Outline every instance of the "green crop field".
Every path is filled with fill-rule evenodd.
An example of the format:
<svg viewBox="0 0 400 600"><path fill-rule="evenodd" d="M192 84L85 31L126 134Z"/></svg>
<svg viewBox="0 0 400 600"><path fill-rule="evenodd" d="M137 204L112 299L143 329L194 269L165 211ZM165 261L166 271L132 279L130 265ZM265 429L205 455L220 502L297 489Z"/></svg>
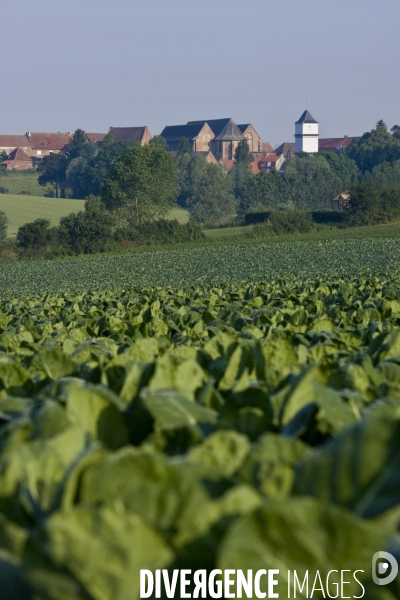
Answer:
<svg viewBox="0 0 400 600"><path fill-rule="evenodd" d="M84 209L84 200L76 200L60 199L8 194L0 194L0 210L4 211L9 220L8 231L8 237L15 237L19 227L38 218L46 218L50 220L53 225L58 225L60 218L73 212Z"/></svg>
<svg viewBox="0 0 400 600"><path fill-rule="evenodd" d="M381 600L399 599L399 581L383 587L372 584L371 559L378 550L387 548L397 556L400 507L400 239L380 238L235 245L141 251L49 261L3 263L0 273L0 596L22 600L138 600L140 569L186 569L279 570L275 592L282 598L294 597L293 570L302 583L308 570L311 587L318 572L318 598L327 597L327 576L332 595L345 568L345 596ZM268 592L266 577L261 579L261 592ZM297 588L296 598L311 597Z"/></svg>

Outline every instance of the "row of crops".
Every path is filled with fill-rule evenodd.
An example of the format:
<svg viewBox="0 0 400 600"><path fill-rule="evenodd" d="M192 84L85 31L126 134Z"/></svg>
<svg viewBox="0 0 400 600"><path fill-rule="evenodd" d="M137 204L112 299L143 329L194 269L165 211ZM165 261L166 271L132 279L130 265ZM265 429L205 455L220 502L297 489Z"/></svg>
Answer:
<svg viewBox="0 0 400 600"><path fill-rule="evenodd" d="M78 292L88 290L108 290L172 286L175 290L193 285L228 284L232 282L268 281L280 277L293 277L299 281L311 277L320 277L326 279L357 276L373 276L377 274L400 277L400 238L377 239L324 240L318 241L245 244L238 245L195 247L166 250L128 252L124 254L90 256L57 260L7 263L2 263L0 271L0 297L63 292Z"/></svg>
<svg viewBox="0 0 400 600"><path fill-rule="evenodd" d="M141 290L47 293L39 296L3 298L0 304L0 595L8 600L133 600L139 596L139 569L280 569L278 597L287 598L287 572L296 570L299 576L318 571L323 582L331 570L357 571L368 599L392 600L400 597L398 583L380 587L371 584L371 559L376 552L387 549L398 557L400 505L400 286L396 278L360 277L283 280L252 284L234 284ZM46 282L61 287L63 262L58 274L52 263L27 263L33 289L44 285L46 264L55 280ZM263 247L230 248L232 271L236 253L259 269ZM368 268L392 253L395 265L397 245L368 245ZM102 273L92 270L96 260L64 262L76 266L75 286L85 275L102 283ZM135 269L147 263L146 279L162 253L139 255ZM343 255L331 256L323 247L315 260L338 260L344 269ZM360 586L349 577L345 596L360 596ZM295 260L303 269L309 245L299 246ZM163 281L176 253L165 253ZM105 257L103 264L116 265L116 257ZM196 273L201 277L205 266L199 260ZM186 263L175 277L185 276ZM285 268L292 268L288 251ZM320 590L313 597L325 597Z"/></svg>

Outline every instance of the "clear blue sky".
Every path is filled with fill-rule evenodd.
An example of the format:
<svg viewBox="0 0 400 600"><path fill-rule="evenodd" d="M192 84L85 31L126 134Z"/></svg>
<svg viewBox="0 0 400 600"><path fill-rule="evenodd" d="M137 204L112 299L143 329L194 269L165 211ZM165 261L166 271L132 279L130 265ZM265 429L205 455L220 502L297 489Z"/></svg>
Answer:
<svg viewBox="0 0 400 600"><path fill-rule="evenodd" d="M321 137L363 134L382 118L391 126L400 122L400 0L200 0L17 0L0 0L0 44L2 56L0 63L0 133L23 133L27 131L74 131L77 127L96 132L106 132L110 126L131 126L148 125L152 134L161 133L162 127L198 119L231 117L238 123L251 121L265 140L275 144L293 140L294 122L304 110L307 97L309 110L319 122Z"/></svg>

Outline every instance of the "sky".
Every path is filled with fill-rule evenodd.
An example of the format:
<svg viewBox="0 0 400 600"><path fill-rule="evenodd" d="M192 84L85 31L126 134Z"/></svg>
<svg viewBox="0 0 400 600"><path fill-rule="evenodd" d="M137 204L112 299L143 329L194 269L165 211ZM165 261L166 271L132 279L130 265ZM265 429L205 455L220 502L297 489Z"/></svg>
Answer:
<svg viewBox="0 0 400 600"><path fill-rule="evenodd" d="M252 123L263 139L274 146L286 141L294 141L294 124L306 106L319 123L321 138L361 135L382 118L390 127L400 123L400 0L228 0L115 0L0 0L0 45L2 52L0 63L0 133L17 134L33 131L73 131L79 128L96 133L107 132L109 127L139 126L148 125L152 134L159 134L165 126L185 123L190 120L213 119L231 117L237 123Z"/></svg>

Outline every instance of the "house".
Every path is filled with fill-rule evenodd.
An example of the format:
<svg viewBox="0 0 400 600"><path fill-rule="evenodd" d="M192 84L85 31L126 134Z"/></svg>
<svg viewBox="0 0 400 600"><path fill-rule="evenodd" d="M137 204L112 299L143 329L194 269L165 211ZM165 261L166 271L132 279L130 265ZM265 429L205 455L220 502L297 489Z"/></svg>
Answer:
<svg viewBox="0 0 400 600"><path fill-rule="evenodd" d="M17 148L13 150L1 164L7 170L27 170L33 168L33 162L31 157L21 148L17 147Z"/></svg>
<svg viewBox="0 0 400 600"><path fill-rule="evenodd" d="M334 152L338 154L342 153L353 140L359 141L360 137L350 137L346 135L341 138L325 138L319 139L319 151Z"/></svg>
<svg viewBox="0 0 400 600"><path fill-rule="evenodd" d="M160 135L167 141L167 151L177 151L178 149L181 138L185 138L188 140L193 152L210 152L210 142L215 136L215 135L207 122L200 122L196 123L189 123L185 125L166 126Z"/></svg>
<svg viewBox="0 0 400 600"><path fill-rule="evenodd" d="M280 170L285 160L283 154L279 155L274 154L268 155L258 160L257 164L259 170L267 173L274 169L278 171Z"/></svg>
<svg viewBox="0 0 400 600"><path fill-rule="evenodd" d="M109 133L112 134L114 142L118 142L124 140L129 141L143 145L148 144L152 138L149 130L147 126L141 127L109 127Z"/></svg>
<svg viewBox="0 0 400 600"><path fill-rule="evenodd" d="M32 146L31 156L41 159L45 156L63 151L73 136L70 132L64 133L59 132L57 133L33 132L28 131L27 136Z"/></svg>
<svg viewBox="0 0 400 600"><path fill-rule="evenodd" d="M263 144L260 136L255 129L251 123L247 124L242 124L238 125L238 127L244 137L247 141L249 145L249 150L252 152L262 152L263 148L262 149Z"/></svg>
<svg viewBox="0 0 400 600"><path fill-rule="evenodd" d="M8 155L17 148L19 148L25 152L26 154L30 155L32 150L32 146L30 140L26 134L24 135L0 135L0 154L4 153Z"/></svg>
<svg viewBox="0 0 400 600"><path fill-rule="evenodd" d="M312 116L308 110L305 110L298 121L295 124L295 143L296 153L300 152L313 153L317 153L319 149L319 124Z"/></svg>
<svg viewBox="0 0 400 600"><path fill-rule="evenodd" d="M332 202L332 206L333 210L343 210L347 206L350 196L350 192L348 190L341 192L339 195L334 198Z"/></svg>
<svg viewBox="0 0 400 600"><path fill-rule="evenodd" d="M273 150L272 153L279 156L280 155L284 156L285 159L287 159L291 156L295 154L295 143L291 143L285 142Z"/></svg>
<svg viewBox="0 0 400 600"><path fill-rule="evenodd" d="M103 141L107 134L103 133L91 133L85 132L85 134L87 141L93 144L98 148L100 147Z"/></svg>

